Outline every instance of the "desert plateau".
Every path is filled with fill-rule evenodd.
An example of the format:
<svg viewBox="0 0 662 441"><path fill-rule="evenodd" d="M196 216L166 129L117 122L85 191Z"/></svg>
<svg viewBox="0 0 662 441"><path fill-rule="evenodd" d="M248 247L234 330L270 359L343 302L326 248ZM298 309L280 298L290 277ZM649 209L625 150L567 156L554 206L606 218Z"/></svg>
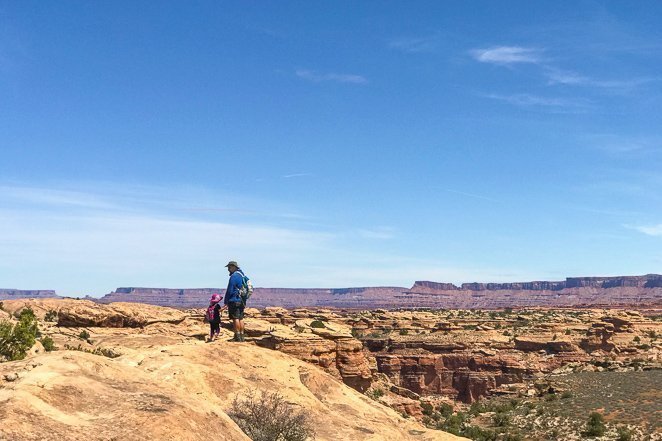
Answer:
<svg viewBox="0 0 662 441"><path fill-rule="evenodd" d="M277 391L288 405L305 412L312 419L316 440L439 440L466 439L583 440L590 414L596 410L605 415L602 439L656 440L662 435L660 397L662 316L653 311L596 308L570 309L528 308L496 310L431 309L397 310L358 310L268 307L247 309L246 344L226 341L231 334L226 328L220 340L207 344L203 309L179 309L136 303L98 303L87 300L47 298L3 300L0 320L15 324L26 310L32 311L38 324L38 339L23 359L0 363L0 440L93 440L203 439L210 430L227 440L249 439L230 416L233 400L256 392Z"/></svg>

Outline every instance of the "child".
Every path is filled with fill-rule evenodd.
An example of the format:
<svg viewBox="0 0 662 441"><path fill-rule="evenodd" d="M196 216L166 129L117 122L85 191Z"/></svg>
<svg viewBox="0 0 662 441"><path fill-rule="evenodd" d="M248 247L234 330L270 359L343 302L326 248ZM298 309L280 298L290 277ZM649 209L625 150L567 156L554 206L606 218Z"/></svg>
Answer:
<svg viewBox="0 0 662 441"><path fill-rule="evenodd" d="M213 294L210 300L210 303L206 313L206 319L210 325L210 331L209 342L213 341L219 336L220 332L220 320L222 306L220 302L221 298L220 294Z"/></svg>

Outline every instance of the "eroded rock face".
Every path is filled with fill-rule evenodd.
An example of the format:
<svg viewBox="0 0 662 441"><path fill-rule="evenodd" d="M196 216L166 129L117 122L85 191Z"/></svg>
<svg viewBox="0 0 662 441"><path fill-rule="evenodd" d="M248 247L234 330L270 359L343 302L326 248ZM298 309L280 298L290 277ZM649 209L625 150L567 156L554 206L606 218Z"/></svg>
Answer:
<svg viewBox="0 0 662 441"><path fill-rule="evenodd" d="M375 355L379 372L386 374L393 383L421 395L450 395L468 403L474 402L479 398L485 396L499 385L504 384L521 382L528 371L524 366L515 359L507 357L489 357L466 351L457 353L441 354L407 355L379 354Z"/></svg>
<svg viewBox="0 0 662 441"><path fill-rule="evenodd" d="M351 337L341 337L332 339L309 333L277 332L273 332L258 341L258 345L283 352L302 360L319 366L340 379L346 384L363 393L370 385L372 377L370 367L363 351L363 346L361 342Z"/></svg>

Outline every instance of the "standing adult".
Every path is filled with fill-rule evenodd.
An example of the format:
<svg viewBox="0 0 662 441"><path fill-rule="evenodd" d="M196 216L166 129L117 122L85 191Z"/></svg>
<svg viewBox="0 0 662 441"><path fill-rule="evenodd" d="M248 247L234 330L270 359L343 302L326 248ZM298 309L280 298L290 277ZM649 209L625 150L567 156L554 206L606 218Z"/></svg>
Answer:
<svg viewBox="0 0 662 441"><path fill-rule="evenodd" d="M231 341L240 342L244 342L244 321L243 323L245 305L240 293L242 287L244 283L245 276L243 272L236 261L230 261L226 266L230 276L224 299L224 303L228 310L229 318L233 321L234 337Z"/></svg>

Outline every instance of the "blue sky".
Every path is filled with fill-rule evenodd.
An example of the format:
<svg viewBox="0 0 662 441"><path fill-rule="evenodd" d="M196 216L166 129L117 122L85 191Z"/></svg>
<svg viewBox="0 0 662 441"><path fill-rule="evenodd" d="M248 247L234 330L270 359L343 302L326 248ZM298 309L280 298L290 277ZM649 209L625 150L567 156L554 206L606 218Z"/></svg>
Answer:
<svg viewBox="0 0 662 441"><path fill-rule="evenodd" d="M332 287L411 284L420 279L456 282L561 279L567 276L662 273L662 4L656 1L626 2L437 2L296 2L0 1L0 288L55 289L62 295L101 295L119 286L212 287L226 284L225 261L236 258L259 286Z"/></svg>

